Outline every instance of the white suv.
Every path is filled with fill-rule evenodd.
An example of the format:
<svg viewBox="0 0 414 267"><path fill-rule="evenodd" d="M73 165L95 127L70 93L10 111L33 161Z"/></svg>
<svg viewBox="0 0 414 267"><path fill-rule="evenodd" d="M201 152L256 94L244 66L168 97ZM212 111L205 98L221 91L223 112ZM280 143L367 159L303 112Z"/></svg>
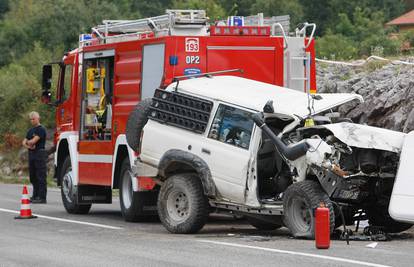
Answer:
<svg viewBox="0 0 414 267"><path fill-rule="evenodd" d="M413 133L407 134L353 123L346 119L340 118L335 110L340 105L354 100L363 101L359 95L349 94L324 94L312 95L260 82L233 76L218 76L189 79L174 83L164 90L157 89L153 99L142 101L138 106L139 118L132 116L127 125L137 124L144 129L127 130L127 141L140 155L136 161L134 171L137 176L152 177L160 186L158 198L158 214L164 226L173 233L194 233L202 228L210 211L217 209L229 210L244 215L252 225L260 229L274 229L285 225L295 237L314 238L314 210L323 202L330 210L331 231L344 223L348 225L354 223L354 215L362 210L366 213L372 225L379 226L389 232L399 232L408 229L412 224L399 221L412 222L414 218L410 207L413 203L406 203L407 207L389 208L393 218L387 213L391 195L400 201L398 192L392 193L401 153L404 143L414 139ZM402 168L408 168L407 163L400 163L400 173ZM406 177L398 177L402 184L407 182Z"/></svg>

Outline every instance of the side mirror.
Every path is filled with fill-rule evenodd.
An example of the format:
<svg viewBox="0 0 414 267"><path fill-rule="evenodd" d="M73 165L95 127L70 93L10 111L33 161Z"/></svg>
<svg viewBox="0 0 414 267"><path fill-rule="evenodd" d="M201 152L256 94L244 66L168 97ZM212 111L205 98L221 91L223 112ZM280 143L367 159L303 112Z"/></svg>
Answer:
<svg viewBox="0 0 414 267"><path fill-rule="evenodd" d="M41 99L42 103L46 104L50 104L52 96L51 92L48 90L44 90L42 93Z"/></svg>
<svg viewBox="0 0 414 267"><path fill-rule="evenodd" d="M42 88L44 91L45 92L49 91L51 89L52 79L52 66L48 64L43 66L42 79ZM42 97L43 99L43 95L42 93Z"/></svg>
<svg viewBox="0 0 414 267"><path fill-rule="evenodd" d="M272 100L268 100L263 109L263 112L266 113L274 113L273 101Z"/></svg>

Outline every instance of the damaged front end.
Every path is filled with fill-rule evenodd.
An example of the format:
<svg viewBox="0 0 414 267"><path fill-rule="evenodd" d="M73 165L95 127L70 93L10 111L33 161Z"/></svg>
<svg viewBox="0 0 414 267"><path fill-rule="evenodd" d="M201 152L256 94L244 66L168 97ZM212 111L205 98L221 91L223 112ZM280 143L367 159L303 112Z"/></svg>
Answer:
<svg viewBox="0 0 414 267"><path fill-rule="evenodd" d="M368 126L346 123L338 123L297 129L300 140L306 140L310 147L305 157L307 169L307 174L316 177L319 181L322 187L333 201L357 204L364 206L375 205L378 199L384 195L390 196L397 170L400 152L404 134Z"/></svg>
<svg viewBox="0 0 414 267"><path fill-rule="evenodd" d="M318 180L320 184L331 200L339 203L353 216L357 210L364 210L369 220L371 225L381 226L388 232L400 232L411 227L410 224L401 223L393 220L389 214L388 209L399 164L400 155L404 139L406 134L374 127L349 123L337 123L296 129L297 141L304 141L310 146L304 157L291 163L294 168L305 168L307 170L297 171L297 173L305 172L306 179ZM353 218L347 218L352 222Z"/></svg>
<svg viewBox="0 0 414 267"><path fill-rule="evenodd" d="M367 216L371 225L380 227L386 232L400 232L410 228L411 224L396 221L387 213L399 164L400 155L406 134L379 128L345 122L296 128L278 135L274 134L272 124L263 122L259 116L254 116L255 122L272 141L281 156L290 170L291 182L286 184L302 183L308 180L317 181L330 200L338 204L345 214L345 224L350 225L354 223L354 216L358 211L363 210ZM335 218L335 227L341 225L341 219ZM339 212L335 211L335 217L339 216Z"/></svg>

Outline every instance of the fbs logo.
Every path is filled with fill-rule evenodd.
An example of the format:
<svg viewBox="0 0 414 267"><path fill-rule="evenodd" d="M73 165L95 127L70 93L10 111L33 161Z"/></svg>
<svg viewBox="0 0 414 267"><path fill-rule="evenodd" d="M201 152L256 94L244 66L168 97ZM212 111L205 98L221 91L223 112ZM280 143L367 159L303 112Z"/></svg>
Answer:
<svg viewBox="0 0 414 267"><path fill-rule="evenodd" d="M199 52L199 38L185 38L185 52Z"/></svg>

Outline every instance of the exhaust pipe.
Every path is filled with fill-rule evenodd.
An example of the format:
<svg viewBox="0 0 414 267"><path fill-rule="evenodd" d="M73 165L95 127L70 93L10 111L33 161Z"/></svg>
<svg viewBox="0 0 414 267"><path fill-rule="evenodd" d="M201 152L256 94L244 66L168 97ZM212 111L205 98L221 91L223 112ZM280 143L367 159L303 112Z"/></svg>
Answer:
<svg viewBox="0 0 414 267"><path fill-rule="evenodd" d="M255 114L254 115L253 113L252 118L256 125L270 138L272 142L276 147L278 151L282 154L282 156L291 161L293 161L305 155L309 148L308 144L305 142L294 145L289 147L284 144L280 138L275 135L271 129L267 126L262 117L262 113L260 112Z"/></svg>

